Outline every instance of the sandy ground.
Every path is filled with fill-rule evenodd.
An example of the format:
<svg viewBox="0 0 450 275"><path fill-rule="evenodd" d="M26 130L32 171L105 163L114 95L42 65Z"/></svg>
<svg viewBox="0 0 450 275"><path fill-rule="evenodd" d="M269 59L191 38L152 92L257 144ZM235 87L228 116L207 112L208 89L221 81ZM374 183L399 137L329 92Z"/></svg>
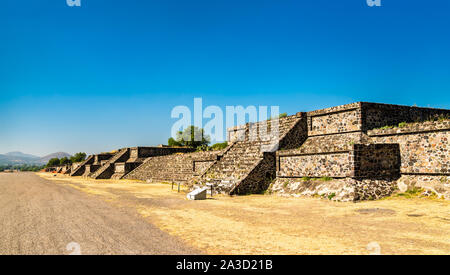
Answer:
<svg viewBox="0 0 450 275"><path fill-rule="evenodd" d="M168 184L148 184L136 181L93 180L41 173L41 177L53 180L56 185L69 186L101 199L117 207L125 207L131 209L143 216L152 224L173 236L182 240L203 253L214 254L368 254L372 253L391 254L450 254L450 202L441 200L424 198L392 198L376 201L353 203L334 202L315 198L287 198L274 195L226 196L216 196L203 201L190 201L185 198L185 192L178 193Z"/></svg>
<svg viewBox="0 0 450 275"><path fill-rule="evenodd" d="M44 179L32 173L0 173L0 254L69 254L73 253L90 254L176 254L199 253L199 251L190 247L179 239L166 233L149 223L140 215L128 208L114 206L98 197L94 197L69 186Z"/></svg>

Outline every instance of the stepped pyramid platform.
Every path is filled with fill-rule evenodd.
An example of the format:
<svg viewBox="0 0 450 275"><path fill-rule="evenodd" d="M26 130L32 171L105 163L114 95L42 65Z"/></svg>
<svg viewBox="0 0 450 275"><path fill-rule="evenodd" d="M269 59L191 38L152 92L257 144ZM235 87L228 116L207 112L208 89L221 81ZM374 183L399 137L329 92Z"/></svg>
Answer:
<svg viewBox="0 0 450 275"><path fill-rule="evenodd" d="M195 150L191 148L161 146L159 147L136 147L120 149L117 153L108 160L103 160L99 168L90 166L90 169L95 169L97 170L88 176L95 179L107 179L111 178L116 179L120 179L143 163L147 158L155 156L160 156L178 153L191 152Z"/></svg>
<svg viewBox="0 0 450 275"><path fill-rule="evenodd" d="M249 123L245 125L228 129L228 138L231 144L225 151L222 157L201 175L192 181L197 185L213 184L215 192L223 192L231 194L235 194L254 193L267 188L271 180L275 178L275 152L280 148L293 148L301 145L306 136L304 136L306 121L306 117L305 113L297 113L296 115L255 123ZM265 134L261 135L262 130Z"/></svg>
<svg viewBox="0 0 450 275"><path fill-rule="evenodd" d="M98 179L137 179L152 182L179 182L189 185L192 189L211 185L215 192L233 195L268 192L297 196L301 195L326 197L330 199L354 201L381 198L389 195L397 189L402 190L419 187L450 199L450 158L449 154L450 126L450 110L360 102L307 112L301 112L294 115L255 123L250 123L227 129L228 147L220 151L196 152L188 148L154 147L123 148L107 159L96 159L92 155L78 167L71 167L72 174L79 174ZM63 170L58 166L57 171Z"/></svg>
<svg viewBox="0 0 450 275"><path fill-rule="evenodd" d="M102 154L97 154L92 156L92 159L85 163L84 173L81 175L84 177L88 177L93 173L97 171L103 164L113 157L115 153L100 153Z"/></svg>
<svg viewBox="0 0 450 275"><path fill-rule="evenodd" d="M195 176L199 176L222 156L224 150L218 150L216 151L197 152L185 153L179 153L168 155L151 157L149 158L137 168L125 176L124 179L134 179L152 182L162 182L185 183L192 179Z"/></svg>
<svg viewBox="0 0 450 275"><path fill-rule="evenodd" d="M397 187L397 181L406 175L411 167L430 177L430 181L437 181L439 177L448 177L447 169L450 159L448 155L448 145L443 146L446 142L449 131L440 125L440 121L426 122L438 117L448 117L450 110L414 107L373 103L359 102L315 111L307 112L307 138L303 144L297 148L278 151L276 155L276 172L277 176L270 191L285 193L329 196L339 200L350 200L375 199L390 195ZM418 165L420 159L433 156L439 159L436 163L437 173L429 173L429 169L423 169L423 164ZM396 128L390 139L374 137L373 133L384 132L383 128ZM428 156L418 152L430 146L438 145L442 146L438 151L428 150ZM432 131L422 129L428 123L432 123ZM411 147L415 148L417 154L411 154ZM428 144L434 138L436 144ZM415 129L410 132L406 131L409 127ZM445 154L437 153L442 150Z"/></svg>
<svg viewBox="0 0 450 275"><path fill-rule="evenodd" d="M72 173L71 171L70 176L87 176L93 171L87 171L87 166L92 165L99 164L103 160L107 160L113 156L113 153L100 153L102 154L92 155L88 156L85 161L82 162L74 168L72 168Z"/></svg>
<svg viewBox="0 0 450 275"><path fill-rule="evenodd" d="M68 165L63 166L63 169L61 171L62 174L70 174L71 172L72 166L68 164Z"/></svg>
<svg viewBox="0 0 450 275"><path fill-rule="evenodd" d="M411 166L415 166L416 175L426 176L430 181L435 182L449 176L448 130L437 122L423 131L424 122L437 117L449 117L450 110L361 102L349 104L303 113L299 113L294 116L279 119L279 137L263 141L253 138L252 125L258 127L261 122L254 124L248 124L228 129L228 139L231 143L221 158L202 174L191 181L193 186L212 184L216 192L231 194L261 193L268 190L272 192L280 192L282 186L291 186L295 192L313 194L318 190L327 196L352 200L370 199L386 196L393 192L397 180L406 176ZM389 138L373 137L380 127L411 124L415 122L414 131L402 134L394 134ZM432 166L426 161L416 159L425 158L418 153L424 146L433 148L437 145L443 146L437 151L428 150L428 154L435 155L439 160ZM411 155L410 147L419 147L414 149L417 155ZM435 138L435 144L426 144L431 138ZM279 147L270 148L278 142ZM404 139L409 136L406 146ZM323 181L315 181L320 177ZM423 170L423 166L430 167Z"/></svg>

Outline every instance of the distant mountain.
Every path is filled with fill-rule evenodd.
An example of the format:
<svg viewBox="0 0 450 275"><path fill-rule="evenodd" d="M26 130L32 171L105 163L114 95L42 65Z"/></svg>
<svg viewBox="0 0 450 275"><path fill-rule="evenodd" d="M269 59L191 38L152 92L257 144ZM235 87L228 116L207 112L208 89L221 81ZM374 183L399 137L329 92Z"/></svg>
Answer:
<svg viewBox="0 0 450 275"><path fill-rule="evenodd" d="M39 159L40 163L45 164L47 164L50 159L55 158L61 158L66 157L70 158L71 156L71 155L65 152L56 152L43 157Z"/></svg>
<svg viewBox="0 0 450 275"><path fill-rule="evenodd" d="M26 154L19 152L12 152L1 155L0 156L0 164L38 164L40 159L41 158L33 155L27 154Z"/></svg>
<svg viewBox="0 0 450 275"><path fill-rule="evenodd" d="M52 158L59 158L66 157L70 158L71 156L70 154L63 152L59 152L47 155L48 156L40 157L20 152L10 152L5 154L0 154L0 165L15 164L45 164Z"/></svg>
<svg viewBox="0 0 450 275"><path fill-rule="evenodd" d="M38 159L40 158L40 157L33 155L29 154L25 154L21 152L15 151L17 152L10 152L5 154L6 156L15 157L28 158L33 159L31 158Z"/></svg>

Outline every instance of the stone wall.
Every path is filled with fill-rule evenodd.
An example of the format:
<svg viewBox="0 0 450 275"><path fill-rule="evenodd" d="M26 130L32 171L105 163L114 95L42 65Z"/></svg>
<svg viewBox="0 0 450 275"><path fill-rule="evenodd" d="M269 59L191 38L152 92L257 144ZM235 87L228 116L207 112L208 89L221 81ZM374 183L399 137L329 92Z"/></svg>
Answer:
<svg viewBox="0 0 450 275"><path fill-rule="evenodd" d="M391 195L397 188L395 182L388 179L365 179L343 178L337 178L324 180L322 179L283 178L277 178L271 185L268 190L269 193L276 193L282 196L291 196L298 197L303 196L318 197L335 201L348 201L373 200L382 198Z"/></svg>
<svg viewBox="0 0 450 275"><path fill-rule="evenodd" d="M278 170L277 172L277 176L282 177L326 177L324 176L333 177L347 177L352 175L352 167L350 159L351 154L350 151L343 151L341 152L328 153L306 154L299 155L294 153L290 154L292 152L282 152L278 154L277 161Z"/></svg>
<svg viewBox="0 0 450 275"><path fill-rule="evenodd" d="M321 135L347 132L362 131L362 117L360 105L359 103L355 103L316 111L308 112L308 126L309 136Z"/></svg>
<svg viewBox="0 0 450 275"><path fill-rule="evenodd" d="M360 103L362 111L362 122L364 131L391 125L397 125L402 122L423 122L440 115L450 115L450 110L442 109L427 108L385 104L361 102L363 103Z"/></svg>
<svg viewBox="0 0 450 275"><path fill-rule="evenodd" d="M179 153L163 156L150 157L142 164L124 177L126 179L134 179L155 182L159 181L162 182L186 182L192 179L196 175L201 173L217 160L222 151L218 151L195 152L191 153Z"/></svg>
<svg viewBox="0 0 450 275"><path fill-rule="evenodd" d="M409 124L404 127L399 127L391 129L379 129L368 131L368 135L373 143L385 143L398 144L400 149L401 164L400 171L403 174L432 175L443 176L450 175L450 160L449 153L450 147L449 143L450 135L450 119L443 121L432 121L420 123L415 123Z"/></svg>
<svg viewBox="0 0 450 275"><path fill-rule="evenodd" d="M143 160L146 158L154 156L160 156L167 155L175 153L183 153L194 152L195 150L194 148L178 147L164 147L160 146L162 147L134 147L130 148L130 156L128 161L126 162L132 162L136 161Z"/></svg>
<svg viewBox="0 0 450 275"><path fill-rule="evenodd" d="M398 144L348 144L341 147L330 147L333 149L338 148L343 150L326 151L315 149L304 149L285 150L277 152L277 177L326 177L341 178L345 177L364 178L399 177L400 159L400 153Z"/></svg>
<svg viewBox="0 0 450 275"><path fill-rule="evenodd" d="M398 144L354 144L352 154L352 171L351 177L358 178L370 178L374 179L379 178L398 178L400 175L400 149Z"/></svg>

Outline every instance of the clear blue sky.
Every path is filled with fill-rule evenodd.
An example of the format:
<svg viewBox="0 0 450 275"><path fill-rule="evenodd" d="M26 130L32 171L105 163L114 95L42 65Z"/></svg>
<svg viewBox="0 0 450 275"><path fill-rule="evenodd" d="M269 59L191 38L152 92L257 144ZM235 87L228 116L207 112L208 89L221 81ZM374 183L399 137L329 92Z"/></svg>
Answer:
<svg viewBox="0 0 450 275"><path fill-rule="evenodd" d="M65 0L1 0L0 16L0 153L17 150L39 155L60 151L93 153L122 147L165 143L175 120L170 117L171 109L178 104L192 106L194 97L202 97L205 105L279 105L281 112L293 113L360 101L369 101L398 104L450 108L450 0L382 0L382 7L368 7L365 0L308 0L85 0L81 0L82 7L68 7Z"/></svg>

